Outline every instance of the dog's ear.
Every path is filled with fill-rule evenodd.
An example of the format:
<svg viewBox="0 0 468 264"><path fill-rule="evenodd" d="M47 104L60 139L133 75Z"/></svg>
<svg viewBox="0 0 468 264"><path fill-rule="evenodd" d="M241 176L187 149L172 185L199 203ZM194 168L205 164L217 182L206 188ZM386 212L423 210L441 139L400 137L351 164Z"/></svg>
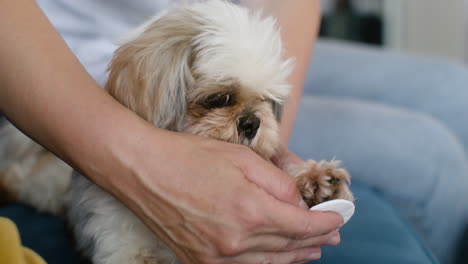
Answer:
<svg viewBox="0 0 468 264"><path fill-rule="evenodd" d="M163 128L177 131L181 130L186 110L186 92L195 83L191 71L191 63L195 56L191 41L199 32L200 26L190 13L182 12L173 12L149 22L141 28L139 33L120 47L116 52L108 68L109 77L105 87L110 94L123 104L154 125Z"/></svg>

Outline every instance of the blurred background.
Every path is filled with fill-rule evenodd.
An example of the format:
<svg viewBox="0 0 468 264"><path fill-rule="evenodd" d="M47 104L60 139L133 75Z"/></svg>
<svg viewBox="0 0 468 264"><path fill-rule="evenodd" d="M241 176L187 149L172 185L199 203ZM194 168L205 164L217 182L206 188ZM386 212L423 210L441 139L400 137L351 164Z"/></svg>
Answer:
<svg viewBox="0 0 468 264"><path fill-rule="evenodd" d="M390 49L440 57L444 57L468 63L468 0L321 0L323 9L323 22L321 30L321 36L378 45Z"/></svg>

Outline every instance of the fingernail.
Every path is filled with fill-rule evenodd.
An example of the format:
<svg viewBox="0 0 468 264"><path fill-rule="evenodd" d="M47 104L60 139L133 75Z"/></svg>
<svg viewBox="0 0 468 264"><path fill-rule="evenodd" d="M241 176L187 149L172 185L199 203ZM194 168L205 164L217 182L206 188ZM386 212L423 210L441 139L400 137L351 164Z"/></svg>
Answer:
<svg viewBox="0 0 468 264"><path fill-rule="evenodd" d="M328 244L332 244L332 245L336 244L340 242L340 239L338 235L333 236L332 239L331 237L327 243Z"/></svg>
<svg viewBox="0 0 468 264"><path fill-rule="evenodd" d="M304 209L309 209L309 208L306 203L301 199L303 198L301 198L299 203L299 207L303 208Z"/></svg>
<svg viewBox="0 0 468 264"><path fill-rule="evenodd" d="M308 255L308 259L313 260L317 260L321 258L321 252L314 252Z"/></svg>

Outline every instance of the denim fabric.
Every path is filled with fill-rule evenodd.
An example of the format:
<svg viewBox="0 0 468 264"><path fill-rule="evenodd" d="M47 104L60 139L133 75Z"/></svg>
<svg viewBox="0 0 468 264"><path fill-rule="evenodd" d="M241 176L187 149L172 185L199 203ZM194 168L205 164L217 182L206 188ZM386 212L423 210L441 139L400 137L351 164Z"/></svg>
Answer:
<svg viewBox="0 0 468 264"><path fill-rule="evenodd" d="M342 241L337 247L324 247L322 250L322 257L320 261L315 261L312 263L321 264L362 264L366 263L371 264L429 264L438 262L424 244L419 241L407 223L399 215L389 203L381 198L377 192L366 186L360 185L354 185L352 189L355 194L357 199L355 204L357 211L351 220L340 230Z"/></svg>
<svg viewBox="0 0 468 264"><path fill-rule="evenodd" d="M437 58L423 57L386 51L378 48L345 44L321 40L317 45L309 72L305 88L305 93L310 95L333 96L344 98L353 98L400 107L428 114L444 123L460 140L468 151L468 65Z"/></svg>

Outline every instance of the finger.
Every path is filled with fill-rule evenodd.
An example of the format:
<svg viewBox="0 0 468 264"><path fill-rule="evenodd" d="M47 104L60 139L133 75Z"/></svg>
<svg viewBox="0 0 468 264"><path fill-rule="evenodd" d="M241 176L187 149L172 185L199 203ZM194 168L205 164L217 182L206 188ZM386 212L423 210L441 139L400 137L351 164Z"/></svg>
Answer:
<svg viewBox="0 0 468 264"><path fill-rule="evenodd" d="M289 251L302 248L318 247L325 246L334 246L338 245L341 241L341 239L340 235L338 231L332 231L331 233L316 237L309 238L300 240L292 239L288 239L290 240L283 241L282 251Z"/></svg>
<svg viewBox="0 0 468 264"><path fill-rule="evenodd" d="M250 155L255 157L253 157L246 162L245 166L242 167L244 173L247 179L255 184L269 194L279 200L308 210L308 207L302 198L297 188L294 178L276 167L272 164L265 161L256 155Z"/></svg>
<svg viewBox="0 0 468 264"><path fill-rule="evenodd" d="M304 248L286 252L274 252L276 253L268 252L249 252L238 256L233 260L226 260L227 263L232 262L250 264L264 263L279 264L289 263L304 262L313 260L317 260L321 258L321 248Z"/></svg>
<svg viewBox="0 0 468 264"><path fill-rule="evenodd" d="M342 227L344 220L339 214L332 212L310 211L286 204L271 198L272 202L264 203L264 207L262 208L264 215L268 216L270 222L264 226L268 227L263 230L259 229L258 232L262 232L280 235L287 237L294 237L300 239L304 239L329 233Z"/></svg>
<svg viewBox="0 0 468 264"><path fill-rule="evenodd" d="M287 252L303 248L308 248L326 246L337 246L340 242L340 235L338 231L332 231L331 233L315 237L304 239L298 239L290 238L274 235L261 235L251 239L245 243L246 251L259 252L257 251L268 252Z"/></svg>

